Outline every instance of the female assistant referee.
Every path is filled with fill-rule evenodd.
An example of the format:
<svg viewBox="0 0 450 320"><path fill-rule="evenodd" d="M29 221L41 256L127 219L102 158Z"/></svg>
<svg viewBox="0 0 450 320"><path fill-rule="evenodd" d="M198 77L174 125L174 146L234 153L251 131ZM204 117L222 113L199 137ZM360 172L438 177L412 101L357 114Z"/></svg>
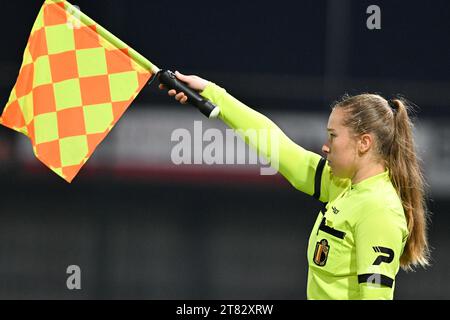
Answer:
<svg viewBox="0 0 450 320"><path fill-rule="evenodd" d="M393 299L396 275L400 266L407 271L418 265L425 267L429 264L429 252L426 233L427 229L426 206L424 196L424 181L416 154L407 104L398 99L388 101L379 95L367 94L347 96L333 105L328 122L328 140L321 148L327 159L305 149L290 140L271 120L240 102L216 84L196 76L187 76L176 72L176 77L220 107L220 118L233 129L265 129L277 133L279 148L278 152L279 172L297 189L320 200L323 204L310 236L307 257L309 266L307 288L307 299ZM188 100L182 91L169 90L168 94L184 104ZM266 158L271 159L270 148L264 148ZM258 141L246 141L258 148Z"/></svg>

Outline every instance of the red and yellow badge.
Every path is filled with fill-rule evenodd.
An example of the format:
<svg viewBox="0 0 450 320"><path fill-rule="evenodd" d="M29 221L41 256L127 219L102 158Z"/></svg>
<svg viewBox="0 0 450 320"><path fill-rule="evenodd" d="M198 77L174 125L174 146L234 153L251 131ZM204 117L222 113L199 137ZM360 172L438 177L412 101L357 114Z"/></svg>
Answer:
<svg viewBox="0 0 450 320"><path fill-rule="evenodd" d="M323 239L319 242L317 242L314 254L314 256L313 260L316 265L321 266L325 266L328 256L330 248L326 239Z"/></svg>

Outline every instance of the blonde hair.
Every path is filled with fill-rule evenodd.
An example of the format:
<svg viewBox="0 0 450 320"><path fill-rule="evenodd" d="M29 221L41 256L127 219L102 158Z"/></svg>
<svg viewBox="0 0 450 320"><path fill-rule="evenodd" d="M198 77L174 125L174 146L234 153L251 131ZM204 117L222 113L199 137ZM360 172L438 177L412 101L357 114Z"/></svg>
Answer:
<svg viewBox="0 0 450 320"><path fill-rule="evenodd" d="M395 99L388 101L377 94L361 94L354 96L346 95L332 106L333 109L337 107L343 109L346 115L343 125L351 129L357 135L372 133L375 137L375 151L389 170L391 181L401 199L407 223L409 234L400 262L401 267L405 270L409 270L418 265L425 267L429 265L429 249L427 237L427 210L425 198L425 188L426 184L419 164L420 160L416 153L416 149L413 137L413 125L407 111L412 111L412 106L402 99Z"/></svg>

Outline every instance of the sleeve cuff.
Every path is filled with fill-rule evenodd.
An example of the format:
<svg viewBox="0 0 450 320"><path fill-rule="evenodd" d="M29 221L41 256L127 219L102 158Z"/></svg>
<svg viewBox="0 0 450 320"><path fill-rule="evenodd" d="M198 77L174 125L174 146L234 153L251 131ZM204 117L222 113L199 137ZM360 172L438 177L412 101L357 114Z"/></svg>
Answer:
<svg viewBox="0 0 450 320"><path fill-rule="evenodd" d="M226 90L224 89L212 82L209 82L206 86L204 90L199 94L213 103L217 105L221 104L220 103L220 99L226 92Z"/></svg>

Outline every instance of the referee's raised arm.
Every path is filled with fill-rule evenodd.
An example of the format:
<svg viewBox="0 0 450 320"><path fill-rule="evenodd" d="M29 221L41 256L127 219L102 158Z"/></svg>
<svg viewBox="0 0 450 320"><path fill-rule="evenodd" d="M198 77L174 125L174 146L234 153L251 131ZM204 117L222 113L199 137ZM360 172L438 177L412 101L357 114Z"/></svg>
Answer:
<svg viewBox="0 0 450 320"><path fill-rule="evenodd" d="M202 95L220 108L219 118L242 137L246 143L255 148L259 155L263 155L268 160L272 167L278 171L297 189L326 203L328 196L327 187L331 177L324 158L317 154L303 148L294 142L269 118L249 107L231 95L214 83L193 75L189 76L176 72L177 78L185 83L191 88L198 91ZM174 96L176 100L183 104L188 102L187 96L183 93L172 89L168 91L169 96ZM165 89L164 85L160 85L160 89Z"/></svg>

